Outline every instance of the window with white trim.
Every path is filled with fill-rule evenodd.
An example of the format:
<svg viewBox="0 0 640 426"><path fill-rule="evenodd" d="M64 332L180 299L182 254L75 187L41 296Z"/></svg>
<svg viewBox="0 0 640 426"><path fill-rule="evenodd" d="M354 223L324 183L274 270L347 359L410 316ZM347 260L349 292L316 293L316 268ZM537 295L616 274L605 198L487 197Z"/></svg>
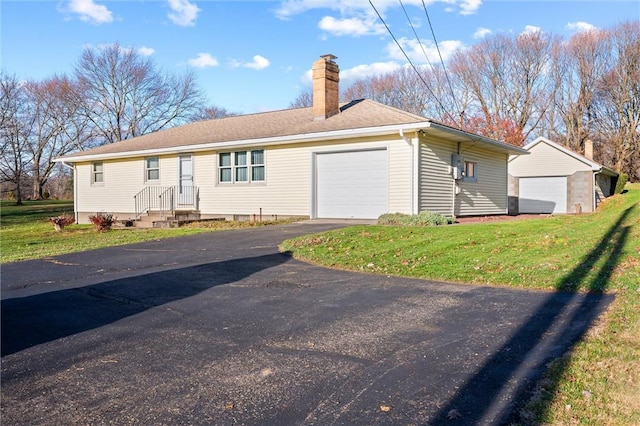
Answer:
<svg viewBox="0 0 640 426"><path fill-rule="evenodd" d="M477 163L469 161L465 161L464 164L464 181L473 182L477 182Z"/></svg>
<svg viewBox="0 0 640 426"><path fill-rule="evenodd" d="M104 174L103 163L101 162L94 162L96 163L92 163L92 167L91 182L93 184L100 185L104 183Z"/></svg>
<svg viewBox="0 0 640 426"><path fill-rule="evenodd" d="M265 173L264 150L253 150L251 151L245 151L227 152L219 153L219 160L218 164L219 172L219 183L238 183L261 182L265 182Z"/></svg>
<svg viewBox="0 0 640 426"><path fill-rule="evenodd" d="M145 160L145 179L148 183L148 181L155 181L159 180L159 157L146 157Z"/></svg>

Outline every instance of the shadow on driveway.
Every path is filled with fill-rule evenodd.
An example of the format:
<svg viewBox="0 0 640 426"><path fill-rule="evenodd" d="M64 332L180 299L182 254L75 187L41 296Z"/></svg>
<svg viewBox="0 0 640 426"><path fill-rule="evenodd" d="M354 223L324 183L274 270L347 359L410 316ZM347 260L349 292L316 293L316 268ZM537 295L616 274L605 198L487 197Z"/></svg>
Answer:
<svg viewBox="0 0 640 426"><path fill-rule="evenodd" d="M604 294L630 232L630 226L623 226L626 218L636 206L634 205L623 212L616 222L578 265L557 284L557 293L549 295L547 300L513 336L457 393L439 412L429 424L436 425L449 423L460 415L464 424L509 424L517 420L519 412L513 406L526 402L531 391L531 383L523 380L526 371L539 371L532 379L537 380L545 370L545 364L553 357L557 357L569 351L574 344L579 341L612 300L613 296ZM547 342L543 347L546 351L540 352L542 340L553 331L557 341ZM587 282L588 275L599 261L603 262L594 278ZM491 385L489 378L502 377L499 383ZM561 315L569 317L558 328ZM577 293L581 288L589 291L588 295ZM550 390L552 394L559 383L554 383ZM560 341L569 337L569 346ZM463 412L459 407L475 407ZM553 311L543 313L551 307Z"/></svg>
<svg viewBox="0 0 640 426"><path fill-rule="evenodd" d="M501 425L517 421L518 412L549 361L569 351L614 298L604 293L630 231L624 223L631 210L626 211L582 262L559 283L557 291L549 294L500 288L477 287L354 273L314 267L291 260L287 254L274 253L277 237L259 233L237 233L266 254L255 256L256 251L232 252L239 258L152 273L2 301L3 417L27 425L32 418L47 418L62 424L136 420L141 424L362 424ZM231 254L230 241L221 239L204 255ZM135 331L125 339L106 326L124 319L122 328ZM187 305L192 309L181 322L171 314ZM63 338L90 330L96 330L73 343ZM257 299L257 303L240 303L244 297ZM153 330L154 321L161 321L162 330ZM226 330L226 320L239 328ZM381 411L380 406L389 402L390 411ZM207 293L179 304L174 302ZM61 339L52 345L32 347ZM597 264L598 274L589 275ZM173 244L190 244L188 239Z"/></svg>
<svg viewBox="0 0 640 426"><path fill-rule="evenodd" d="M277 253L254 257L230 260L147 274L81 287L39 294L25 297L1 300L1 355L5 356L33 346L92 329L98 328L158 306L196 295L213 287L238 281L262 270L280 265L292 258L286 254Z"/></svg>

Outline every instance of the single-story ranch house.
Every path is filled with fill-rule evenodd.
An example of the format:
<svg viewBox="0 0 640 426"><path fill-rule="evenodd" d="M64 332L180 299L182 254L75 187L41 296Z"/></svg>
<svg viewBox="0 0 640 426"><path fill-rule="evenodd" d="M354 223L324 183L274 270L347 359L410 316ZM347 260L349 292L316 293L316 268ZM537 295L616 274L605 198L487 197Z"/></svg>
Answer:
<svg viewBox="0 0 640 426"><path fill-rule="evenodd" d="M548 139L540 137L524 147L531 154L527 156L513 156L509 162L509 184L510 214L539 213L570 213L593 212L601 201L614 193L618 176L617 172L593 161L593 146L590 140L586 141L585 156L576 153Z"/></svg>
<svg viewBox="0 0 640 426"><path fill-rule="evenodd" d="M313 106L196 122L61 157L56 160L74 169L74 203L77 222L87 224L89 216L101 212L114 214L120 219L137 219L157 210L168 216L184 211L201 218L247 219L259 215L266 217L352 218L373 219L386 212L415 213L428 210L450 216L507 214L508 210L508 160L510 155L529 154L523 149L456 129L370 100L358 100L339 105L339 70L333 55L325 55L313 64Z"/></svg>

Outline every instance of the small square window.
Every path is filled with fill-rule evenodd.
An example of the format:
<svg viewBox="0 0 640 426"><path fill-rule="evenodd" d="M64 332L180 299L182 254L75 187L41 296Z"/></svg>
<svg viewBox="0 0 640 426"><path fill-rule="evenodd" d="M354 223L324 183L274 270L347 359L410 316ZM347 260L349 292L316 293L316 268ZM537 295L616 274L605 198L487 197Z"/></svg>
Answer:
<svg viewBox="0 0 640 426"><path fill-rule="evenodd" d="M159 180L159 157L150 157L145 159L145 177L146 181L152 181Z"/></svg>
<svg viewBox="0 0 640 426"><path fill-rule="evenodd" d="M103 164L102 162L92 163L92 184L100 184L104 183L104 177Z"/></svg>
<svg viewBox="0 0 640 426"><path fill-rule="evenodd" d="M251 163L252 167L251 178L252 181L264 181L265 179L264 153L264 150L252 150L251 153Z"/></svg>
<svg viewBox="0 0 640 426"><path fill-rule="evenodd" d="M248 182L247 159L247 152L245 151L235 152L235 163L234 161L235 169L235 182Z"/></svg>
<svg viewBox="0 0 640 426"><path fill-rule="evenodd" d="M232 182L232 174L231 157L231 153L219 153L219 182Z"/></svg>
<svg viewBox="0 0 640 426"><path fill-rule="evenodd" d="M468 161L464 161L464 181L473 182L477 182L477 163Z"/></svg>

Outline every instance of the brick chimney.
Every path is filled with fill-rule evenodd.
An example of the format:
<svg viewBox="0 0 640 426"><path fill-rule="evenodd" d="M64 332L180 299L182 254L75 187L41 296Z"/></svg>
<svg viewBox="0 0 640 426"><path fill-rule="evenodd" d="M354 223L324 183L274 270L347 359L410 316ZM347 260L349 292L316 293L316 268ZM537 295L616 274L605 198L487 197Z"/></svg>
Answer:
<svg viewBox="0 0 640 426"><path fill-rule="evenodd" d="M584 145L584 156L588 159L593 161L593 141L589 139L586 139Z"/></svg>
<svg viewBox="0 0 640 426"><path fill-rule="evenodd" d="M313 63L312 70L313 92L313 110L314 120L323 120L339 113L339 67L333 60L338 58L335 55L328 54L320 57L320 59Z"/></svg>

